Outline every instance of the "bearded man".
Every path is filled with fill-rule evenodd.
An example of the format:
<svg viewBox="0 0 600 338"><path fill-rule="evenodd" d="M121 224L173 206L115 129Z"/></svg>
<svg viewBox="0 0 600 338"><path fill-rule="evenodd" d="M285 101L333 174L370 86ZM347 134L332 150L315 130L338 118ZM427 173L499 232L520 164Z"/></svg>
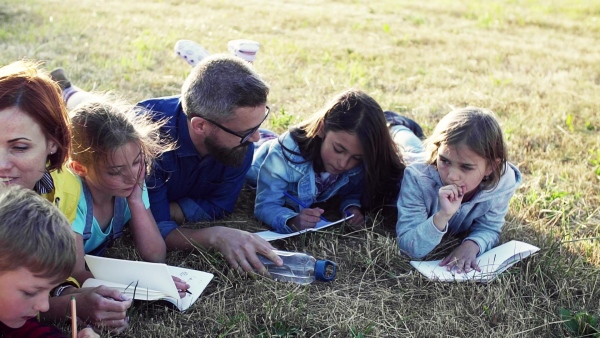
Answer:
<svg viewBox="0 0 600 338"><path fill-rule="evenodd" d="M269 109L266 105L269 87L246 61L236 57L227 55L213 55L204 59L194 67L182 87L182 95L145 100L138 104L151 111L154 120L167 120L161 131L177 144L175 149L162 154L153 165L153 169L145 182L148 188L151 210L169 250L193 250L195 245L219 250L233 268L248 272L256 270L263 273L265 269L257 257L257 253L264 255L280 265L281 261L270 244L254 234L239 230L221 226L192 229L178 226L185 222L214 221L232 212L245 180L245 176L251 165L254 151L253 143L259 140L259 128L269 115Z"/></svg>

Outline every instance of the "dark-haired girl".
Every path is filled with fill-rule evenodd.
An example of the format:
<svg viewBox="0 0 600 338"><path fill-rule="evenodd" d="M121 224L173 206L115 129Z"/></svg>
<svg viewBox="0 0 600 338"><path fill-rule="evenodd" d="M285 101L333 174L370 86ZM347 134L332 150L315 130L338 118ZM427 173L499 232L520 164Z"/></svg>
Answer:
<svg viewBox="0 0 600 338"><path fill-rule="evenodd" d="M396 146L390 135L384 113L378 103L370 96L359 90L346 90L335 97L322 109L297 126L277 138L266 142L256 151L251 169L247 175L248 184L257 186L255 216L278 232L288 233L314 227L320 221L324 210L320 208L302 207L294 199L307 206L339 196L341 200L339 211L342 215L353 214L350 224L356 226L364 224L364 209L378 207L395 199L404 168Z"/></svg>

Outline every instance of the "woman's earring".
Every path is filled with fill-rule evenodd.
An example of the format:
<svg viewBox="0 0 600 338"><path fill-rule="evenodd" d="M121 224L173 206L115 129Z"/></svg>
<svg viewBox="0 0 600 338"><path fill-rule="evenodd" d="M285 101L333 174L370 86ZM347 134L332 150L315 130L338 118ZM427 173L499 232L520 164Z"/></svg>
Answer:
<svg viewBox="0 0 600 338"><path fill-rule="evenodd" d="M54 151L50 151L49 154L49 155L53 155L54 153Z"/></svg>

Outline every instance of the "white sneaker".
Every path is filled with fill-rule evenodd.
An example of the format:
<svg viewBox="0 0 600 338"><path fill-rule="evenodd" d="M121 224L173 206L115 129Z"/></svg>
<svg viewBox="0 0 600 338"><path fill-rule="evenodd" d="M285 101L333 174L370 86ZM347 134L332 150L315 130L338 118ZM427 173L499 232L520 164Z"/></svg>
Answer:
<svg viewBox="0 0 600 338"><path fill-rule="evenodd" d="M174 49L175 53L183 59L192 66L194 66L203 59L210 55L208 51L200 45L193 41L189 40L180 40L175 43Z"/></svg>
<svg viewBox="0 0 600 338"><path fill-rule="evenodd" d="M243 59L251 63L256 59L256 55L260 48L260 43L252 40L239 39L237 40L232 40L228 42L228 49L230 53Z"/></svg>

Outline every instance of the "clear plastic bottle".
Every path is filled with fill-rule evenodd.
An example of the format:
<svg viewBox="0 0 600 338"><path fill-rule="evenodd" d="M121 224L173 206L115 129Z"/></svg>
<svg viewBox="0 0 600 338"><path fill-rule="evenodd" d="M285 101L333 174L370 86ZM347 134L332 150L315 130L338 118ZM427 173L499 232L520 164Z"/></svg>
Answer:
<svg viewBox="0 0 600 338"><path fill-rule="evenodd" d="M330 281L335 278L336 270L336 264L328 260L317 260L313 257L304 253L273 250L283 261L283 266L277 266L269 259L261 255L258 256L267 269L271 276L275 280L292 282L305 285L311 283L315 280L326 281Z"/></svg>

